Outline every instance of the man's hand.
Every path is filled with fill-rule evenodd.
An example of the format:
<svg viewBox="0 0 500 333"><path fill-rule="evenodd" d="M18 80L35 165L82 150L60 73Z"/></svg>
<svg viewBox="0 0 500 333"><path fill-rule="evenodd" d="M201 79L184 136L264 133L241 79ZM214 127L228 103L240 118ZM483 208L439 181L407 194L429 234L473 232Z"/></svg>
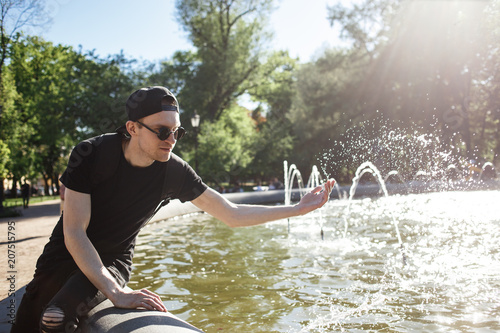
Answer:
<svg viewBox="0 0 500 333"><path fill-rule="evenodd" d="M154 310L163 312L167 312L166 308L162 302L160 296L146 289L135 291L129 291L121 289L115 292L113 296L110 299L116 308L130 308L128 309L144 308L148 310Z"/></svg>
<svg viewBox="0 0 500 333"><path fill-rule="evenodd" d="M330 194L332 190L336 180L330 179L322 186L318 186L304 196L297 205L299 209L301 216L316 209L321 207L329 200Z"/></svg>

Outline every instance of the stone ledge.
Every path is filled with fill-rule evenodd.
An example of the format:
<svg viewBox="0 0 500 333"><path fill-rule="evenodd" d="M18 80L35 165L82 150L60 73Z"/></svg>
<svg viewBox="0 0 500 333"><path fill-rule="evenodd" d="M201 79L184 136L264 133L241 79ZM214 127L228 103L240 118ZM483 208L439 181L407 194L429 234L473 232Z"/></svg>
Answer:
<svg viewBox="0 0 500 333"><path fill-rule="evenodd" d="M123 309L115 308L110 300L106 300L92 309L89 313L89 317L82 326L81 333L98 333L102 332L111 333L131 332L136 333L184 333L203 332L190 324L180 319L169 312L165 313L163 312L134 309Z"/></svg>

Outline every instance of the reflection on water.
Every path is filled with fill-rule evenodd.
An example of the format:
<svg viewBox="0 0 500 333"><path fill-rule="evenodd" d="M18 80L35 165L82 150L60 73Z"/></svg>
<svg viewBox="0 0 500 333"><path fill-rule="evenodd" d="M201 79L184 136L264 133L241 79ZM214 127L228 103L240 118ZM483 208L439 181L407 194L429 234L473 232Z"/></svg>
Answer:
<svg viewBox="0 0 500 333"><path fill-rule="evenodd" d="M483 192L449 192L357 200L350 206L348 232L344 239L344 217L347 200L332 201L320 212L291 220L289 235L286 220L255 227L232 229L206 215L197 215L151 224L144 229L138 239L133 276L130 286L134 288L148 288L160 294L171 312L208 332L327 332L340 331L353 332L366 331L403 332L423 331L440 332L471 332L500 330L500 235L498 207L500 200L500 191ZM398 222L407 261L404 266L392 220L391 209ZM320 235L321 223L324 231L324 241Z"/></svg>

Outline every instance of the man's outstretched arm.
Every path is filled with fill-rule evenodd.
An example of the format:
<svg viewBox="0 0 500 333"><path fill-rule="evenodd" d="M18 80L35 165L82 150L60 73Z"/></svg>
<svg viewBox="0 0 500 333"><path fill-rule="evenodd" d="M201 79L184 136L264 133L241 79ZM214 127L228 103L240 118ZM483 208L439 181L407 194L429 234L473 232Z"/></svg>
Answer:
<svg viewBox="0 0 500 333"><path fill-rule="evenodd" d="M334 180L329 180L322 186L317 187L303 197L297 205L283 206L273 206L253 205L233 204L213 189L209 188L204 192L199 197L192 201L193 204L202 210L222 221L230 227L239 227L256 225L276 220L288 218L305 214L323 206L328 200L334 185Z"/></svg>
<svg viewBox="0 0 500 333"><path fill-rule="evenodd" d="M115 306L121 308L135 308L142 307L150 310L167 311L159 296L145 289L138 291L127 292L123 290L103 264L101 259L98 253L86 234L86 231L89 224L91 211L91 202L89 194L77 192L67 188L65 193L65 197L63 221L63 227L66 247L74 259L79 268L85 275L106 297L110 299Z"/></svg>

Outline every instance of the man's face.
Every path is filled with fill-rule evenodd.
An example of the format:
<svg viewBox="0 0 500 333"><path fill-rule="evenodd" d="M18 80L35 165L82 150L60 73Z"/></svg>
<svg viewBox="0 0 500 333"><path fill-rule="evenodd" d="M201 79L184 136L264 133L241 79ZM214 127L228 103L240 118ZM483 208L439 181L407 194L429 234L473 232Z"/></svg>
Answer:
<svg viewBox="0 0 500 333"><path fill-rule="evenodd" d="M142 125L139 125L139 145L140 147L147 157L153 160L164 162L168 161L171 153L176 143L173 133L168 136L168 138L163 141L159 139L157 135ZM181 124L179 114L174 111L162 111L143 118L139 121L154 131L158 132L163 128L167 128L171 131L175 131Z"/></svg>

